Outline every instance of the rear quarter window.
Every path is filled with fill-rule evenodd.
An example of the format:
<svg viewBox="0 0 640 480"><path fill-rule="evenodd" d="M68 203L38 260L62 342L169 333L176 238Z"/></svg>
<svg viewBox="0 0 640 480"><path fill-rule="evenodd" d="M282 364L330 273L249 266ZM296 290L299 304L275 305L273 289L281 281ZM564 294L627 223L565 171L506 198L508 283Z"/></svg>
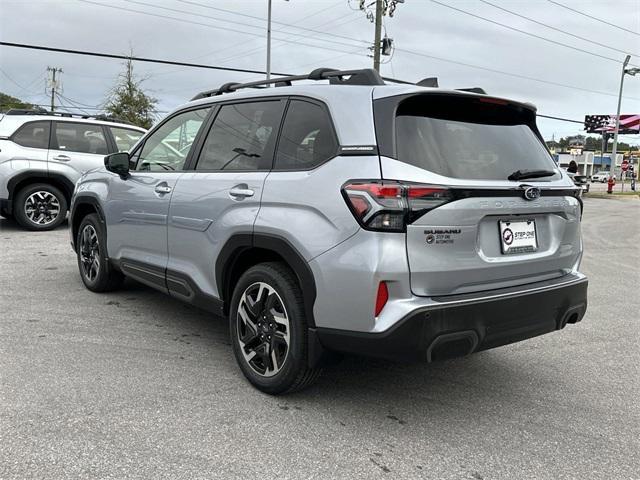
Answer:
<svg viewBox="0 0 640 480"><path fill-rule="evenodd" d="M22 126L15 132L11 138L14 143L25 147L46 149L48 148L50 131L50 121L37 121L27 123Z"/></svg>

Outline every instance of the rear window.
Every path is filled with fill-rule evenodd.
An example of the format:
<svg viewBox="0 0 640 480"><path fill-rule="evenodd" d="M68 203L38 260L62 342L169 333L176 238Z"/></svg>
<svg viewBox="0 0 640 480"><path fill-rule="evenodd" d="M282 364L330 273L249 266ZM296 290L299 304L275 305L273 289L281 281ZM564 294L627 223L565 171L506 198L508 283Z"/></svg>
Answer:
<svg viewBox="0 0 640 480"><path fill-rule="evenodd" d="M455 178L481 180L506 180L508 176L518 170L555 170L556 166L546 149L531 127L534 121L534 113L527 109L500 101L452 96L423 95L407 99L398 106L395 125L397 158L401 161L443 176ZM534 179L538 181L547 181L559 178L557 173L551 176Z"/></svg>

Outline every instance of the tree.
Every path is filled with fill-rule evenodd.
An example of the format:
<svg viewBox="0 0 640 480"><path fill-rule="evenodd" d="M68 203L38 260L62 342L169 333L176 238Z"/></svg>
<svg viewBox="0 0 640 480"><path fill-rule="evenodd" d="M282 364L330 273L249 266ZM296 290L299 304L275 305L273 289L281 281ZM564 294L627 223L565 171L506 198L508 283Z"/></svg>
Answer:
<svg viewBox="0 0 640 480"><path fill-rule="evenodd" d="M133 62L130 57L125 64L125 71L118 76L116 84L110 92L106 101L105 107L105 111L112 116L123 122L139 126L147 129L151 127L154 121L156 112L155 108L157 100L143 91L141 85L147 78L137 78L133 72Z"/></svg>
<svg viewBox="0 0 640 480"><path fill-rule="evenodd" d="M0 112L5 112L11 109L32 109L33 105L22 101L19 99L6 94L0 92Z"/></svg>

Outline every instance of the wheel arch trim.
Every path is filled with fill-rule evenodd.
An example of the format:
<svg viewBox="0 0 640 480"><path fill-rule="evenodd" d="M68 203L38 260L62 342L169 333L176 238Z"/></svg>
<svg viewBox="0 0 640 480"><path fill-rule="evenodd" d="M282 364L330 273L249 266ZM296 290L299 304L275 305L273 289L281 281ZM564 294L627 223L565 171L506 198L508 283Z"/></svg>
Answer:
<svg viewBox="0 0 640 480"><path fill-rule="evenodd" d="M313 311L316 295L316 287L313 272L299 251L287 240L281 236L262 233L236 233L226 241L217 258L215 266L215 275L220 299L224 302L226 311L230 310L230 298L232 290L230 285L231 277L234 267L244 252L252 248L257 248L273 252L283 259L295 274L301 288L305 306L305 312L309 327L315 327L315 322Z"/></svg>
<svg viewBox="0 0 640 480"><path fill-rule="evenodd" d="M107 233L104 212L98 199L91 195L83 194L74 196L73 203L70 208L69 221L69 226L71 233L71 243L75 252L76 245L77 228L80 224L80 220L75 218L79 207L86 205L92 206L95 210L102 224L105 238L106 241ZM109 258L106 243L104 246L107 260Z"/></svg>
<svg viewBox="0 0 640 480"><path fill-rule="evenodd" d="M11 178L7 183L7 188L9 195L8 201L11 201L14 197L15 191L17 186L27 180L41 181L44 183L53 180L62 185L62 189L68 203L69 203L73 193L74 185L70 180L63 175L49 172L46 170L28 170L30 171L20 173ZM52 185L57 187L57 185Z"/></svg>

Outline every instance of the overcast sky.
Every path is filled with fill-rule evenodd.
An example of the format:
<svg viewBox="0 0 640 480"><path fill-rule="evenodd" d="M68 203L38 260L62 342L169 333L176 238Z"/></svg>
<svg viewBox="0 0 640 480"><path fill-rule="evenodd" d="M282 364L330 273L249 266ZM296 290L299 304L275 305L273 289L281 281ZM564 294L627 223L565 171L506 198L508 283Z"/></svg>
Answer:
<svg viewBox="0 0 640 480"><path fill-rule="evenodd" d="M386 34L394 39L397 48L392 58L383 57L382 75L414 81L436 75L442 86L456 88L482 86L488 93L536 103L539 113L581 120L585 114L615 114L622 61L626 53L634 55L630 63L640 66L640 36L622 29L640 32L640 0L556 0L567 6L620 27L611 26L543 0L488 0L493 6L480 0L408 0L399 6L393 18L385 18ZM267 0L0 0L0 38L5 41L123 54L131 48L139 56L261 70L265 67ZM273 0L273 33L272 68L274 72L301 73L322 66L348 69L372 66L367 47L373 36L373 26L357 8L358 0L282 0ZM0 47L0 91L34 103L49 103L44 91L47 65L61 68L67 105L100 106L122 67L121 61ZM171 110L204 89L214 88L225 82L257 79L256 75L138 63L134 66L137 74L149 77L144 86L159 101L158 110ZM640 113L640 75L626 77L622 113ZM583 133L579 124L538 119L545 138ZM536 38L444 6L440 3L544 38ZM639 135L622 137L623 141L640 143ZM519 17L497 7L525 16L539 23ZM545 38L568 46L553 44ZM585 40L561 33L568 32ZM550 83L522 78L529 77Z"/></svg>

